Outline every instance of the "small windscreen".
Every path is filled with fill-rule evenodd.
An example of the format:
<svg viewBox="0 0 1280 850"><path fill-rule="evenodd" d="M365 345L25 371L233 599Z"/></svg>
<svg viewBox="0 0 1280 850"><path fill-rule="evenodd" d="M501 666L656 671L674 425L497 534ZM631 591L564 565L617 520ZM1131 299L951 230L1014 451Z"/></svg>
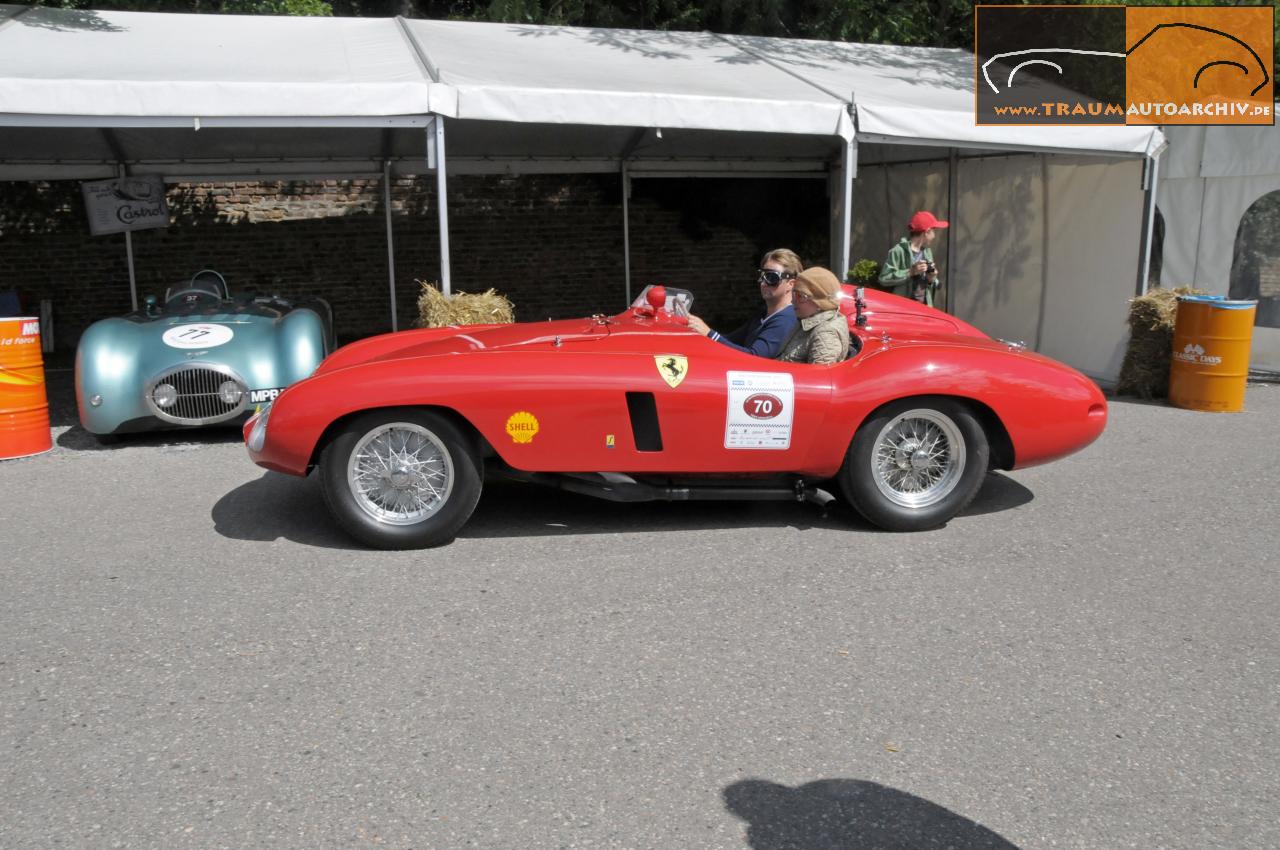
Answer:
<svg viewBox="0 0 1280 850"><path fill-rule="evenodd" d="M690 316L694 298L693 294L687 290L666 286L665 290L666 296L665 304L663 309L676 316ZM647 306L648 302L647 297L650 290L655 287L649 285L643 290L632 303L632 308Z"/></svg>
<svg viewBox="0 0 1280 850"><path fill-rule="evenodd" d="M165 300L167 302L180 293L206 293L218 299L228 298L226 282L220 274L211 270L205 270L198 273L188 281L172 284L166 289Z"/></svg>

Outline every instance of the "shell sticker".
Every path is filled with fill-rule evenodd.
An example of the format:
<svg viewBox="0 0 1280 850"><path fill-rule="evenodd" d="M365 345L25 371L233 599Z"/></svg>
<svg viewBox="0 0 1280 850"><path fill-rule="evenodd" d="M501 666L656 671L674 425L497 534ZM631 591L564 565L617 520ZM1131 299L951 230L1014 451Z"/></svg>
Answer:
<svg viewBox="0 0 1280 850"><path fill-rule="evenodd" d="M506 422L505 429L515 444L530 444L540 429L538 419L531 413L527 411L519 411L512 414Z"/></svg>
<svg viewBox="0 0 1280 850"><path fill-rule="evenodd" d="M201 323L179 325L166 330L162 337L163 342L170 347L181 349L205 349L220 346L230 342L234 335L234 331L226 325Z"/></svg>

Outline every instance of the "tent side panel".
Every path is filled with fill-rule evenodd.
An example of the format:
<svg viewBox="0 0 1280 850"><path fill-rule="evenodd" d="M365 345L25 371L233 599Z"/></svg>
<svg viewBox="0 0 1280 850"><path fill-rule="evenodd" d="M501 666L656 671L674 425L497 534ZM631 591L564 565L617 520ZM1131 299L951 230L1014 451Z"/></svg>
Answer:
<svg viewBox="0 0 1280 850"><path fill-rule="evenodd" d="M1108 161L1082 157L1050 157L1048 164L1049 238L1044 312L1046 316L1039 351L1070 364L1107 384L1118 378L1127 339L1127 306L1138 271L1143 201L1141 161Z"/></svg>
<svg viewBox="0 0 1280 850"><path fill-rule="evenodd" d="M1252 205L1271 192L1280 191L1280 173L1266 176L1209 178L1205 180L1205 188L1200 208L1201 224L1195 285L1213 294L1229 294L1232 271L1241 223ZM1280 371L1280 328L1254 327L1250 367L1272 371Z"/></svg>
<svg viewBox="0 0 1280 850"><path fill-rule="evenodd" d="M1165 179L1161 176L1157 197L1157 207L1164 220L1164 235L1160 285L1166 288L1192 285L1195 279L1201 229L1201 206L1205 189L1205 180L1197 178L1183 179Z"/></svg>
<svg viewBox="0 0 1280 850"><path fill-rule="evenodd" d="M943 161L866 166L860 166L854 189L854 220L851 265L861 259L868 258L883 263L891 247L907 233L906 225L915 210L929 209L941 218L946 218L947 202L947 163ZM947 229L940 229L932 249L935 259L942 261L946 256ZM949 275L949 270L942 268L943 275Z"/></svg>
<svg viewBox="0 0 1280 850"><path fill-rule="evenodd" d="M959 160L957 214L951 223L951 238L955 240L956 269L950 273L950 300L956 315L995 337L1025 342L1034 347L1041 309L1045 246L1043 241L1045 200L1042 162L1038 155Z"/></svg>

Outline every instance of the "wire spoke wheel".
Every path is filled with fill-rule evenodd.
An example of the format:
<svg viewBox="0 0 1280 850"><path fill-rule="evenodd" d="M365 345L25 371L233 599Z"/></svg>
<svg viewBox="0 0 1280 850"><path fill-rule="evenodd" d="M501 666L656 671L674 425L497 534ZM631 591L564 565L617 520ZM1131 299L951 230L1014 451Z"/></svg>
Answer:
<svg viewBox="0 0 1280 850"><path fill-rule="evenodd" d="M422 425L409 422L391 422L373 428L358 439L349 455L347 466L347 484L353 501L366 514L379 522L399 526L414 525L436 514L448 502L455 480L453 461L442 440Z"/></svg>
<svg viewBox="0 0 1280 850"><path fill-rule="evenodd" d="M917 396L893 401L873 411L856 431L839 477L842 490L855 509L872 524L890 531L920 531L940 527L966 508L976 495L985 479L990 459L989 439L968 401L944 396Z"/></svg>
<svg viewBox="0 0 1280 850"><path fill-rule="evenodd" d="M894 504L909 508L928 507L944 499L953 491L963 474L966 462L965 441L956 423L948 415L936 410L919 408L905 411L892 419L878 432L871 461L873 478L879 491Z"/></svg>

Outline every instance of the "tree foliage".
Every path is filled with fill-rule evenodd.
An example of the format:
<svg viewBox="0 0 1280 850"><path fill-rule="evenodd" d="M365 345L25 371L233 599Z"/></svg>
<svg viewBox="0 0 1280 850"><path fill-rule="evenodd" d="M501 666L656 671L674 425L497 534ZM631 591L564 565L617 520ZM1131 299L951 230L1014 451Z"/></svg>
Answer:
<svg viewBox="0 0 1280 850"><path fill-rule="evenodd" d="M34 4L57 8L83 10L188 13L306 16L333 16L333 7L325 0L49 0L49 2L38 2Z"/></svg>

